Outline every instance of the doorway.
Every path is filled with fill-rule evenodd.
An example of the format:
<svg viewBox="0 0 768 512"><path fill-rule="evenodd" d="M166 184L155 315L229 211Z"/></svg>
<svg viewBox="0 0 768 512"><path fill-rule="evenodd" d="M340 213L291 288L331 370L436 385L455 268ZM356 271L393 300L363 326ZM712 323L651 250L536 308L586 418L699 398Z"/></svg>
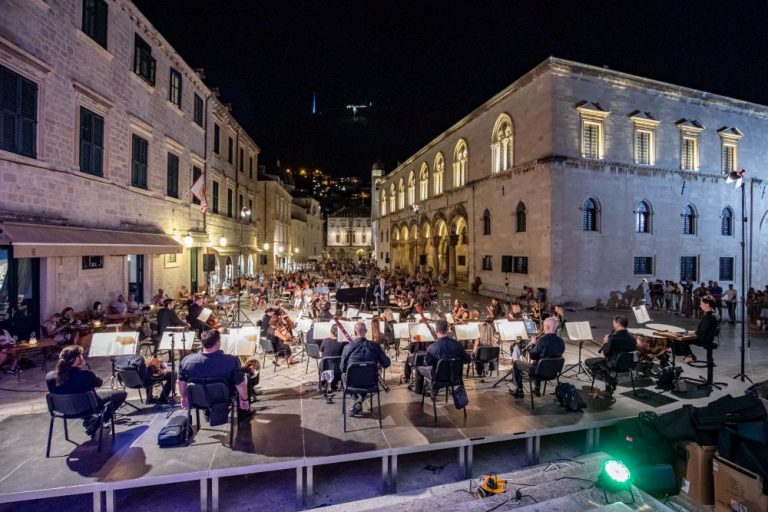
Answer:
<svg viewBox="0 0 768 512"><path fill-rule="evenodd" d="M40 323L39 294L39 274L40 262L39 258L24 258L14 259L12 247L4 246L0 248L0 326L23 340L28 338L31 332L37 331Z"/></svg>
<svg viewBox="0 0 768 512"><path fill-rule="evenodd" d="M190 284L191 292L195 294L198 290L198 266L200 247L196 247L194 248L190 248Z"/></svg>
<svg viewBox="0 0 768 512"><path fill-rule="evenodd" d="M144 290L144 255L127 255L128 267L128 294L134 294L135 300L140 304L144 303L144 298L143 294Z"/></svg>

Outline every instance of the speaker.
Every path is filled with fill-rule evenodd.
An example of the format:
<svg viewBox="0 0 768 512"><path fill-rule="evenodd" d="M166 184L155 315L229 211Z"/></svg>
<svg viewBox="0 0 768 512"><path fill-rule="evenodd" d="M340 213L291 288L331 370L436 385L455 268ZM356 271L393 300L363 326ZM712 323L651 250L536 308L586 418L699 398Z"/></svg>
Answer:
<svg viewBox="0 0 768 512"><path fill-rule="evenodd" d="M427 255L425 254L423 254L419 256L419 264L422 265L426 265L427 263Z"/></svg>
<svg viewBox="0 0 768 512"><path fill-rule="evenodd" d="M658 464L641 466L631 468L632 480L635 485L649 494L656 496L668 494L676 494L679 489L678 483L671 464Z"/></svg>
<svg viewBox="0 0 768 512"><path fill-rule="evenodd" d="M508 255L503 255L501 258L501 273L509 273L513 272L513 257Z"/></svg>
<svg viewBox="0 0 768 512"><path fill-rule="evenodd" d="M210 272L215 271L216 264L215 259L215 255L211 254L203 254L203 272Z"/></svg>
<svg viewBox="0 0 768 512"><path fill-rule="evenodd" d="M268 256L263 254L259 258L261 266L262 265L266 265L268 262Z"/></svg>

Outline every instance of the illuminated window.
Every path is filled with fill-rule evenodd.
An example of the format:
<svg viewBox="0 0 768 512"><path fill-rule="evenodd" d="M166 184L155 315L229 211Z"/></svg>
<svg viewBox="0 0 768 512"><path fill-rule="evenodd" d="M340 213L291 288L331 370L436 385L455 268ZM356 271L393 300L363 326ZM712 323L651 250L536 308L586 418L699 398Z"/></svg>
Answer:
<svg viewBox="0 0 768 512"><path fill-rule="evenodd" d="M411 171L408 178L407 190L408 206L415 204L416 200L415 192L416 190L415 175L413 171Z"/></svg>
<svg viewBox="0 0 768 512"><path fill-rule="evenodd" d="M462 138L457 144L454 152L453 173L453 181L454 189L463 186L466 182L468 162L468 155L467 144Z"/></svg>
<svg viewBox="0 0 768 512"><path fill-rule="evenodd" d="M593 198L588 198L583 204L582 209L583 215L582 226L582 230L595 232L599 230L599 210L597 201Z"/></svg>
<svg viewBox="0 0 768 512"><path fill-rule="evenodd" d="M393 182L390 187L390 205L389 209L390 213L394 213L396 210L396 190L395 185Z"/></svg>
<svg viewBox="0 0 768 512"><path fill-rule="evenodd" d="M721 169L723 173L729 173L738 169L738 143L742 137L742 133L738 128L732 127L723 127L717 131L721 139Z"/></svg>
<svg viewBox="0 0 768 512"><path fill-rule="evenodd" d="M380 212L380 216L385 216L387 213L387 203L386 190L382 188L379 192Z"/></svg>
<svg viewBox="0 0 768 512"><path fill-rule="evenodd" d="M700 134L704 128L698 121L686 119L681 119L675 123L680 131L681 139L680 168L683 170L698 170L700 165L699 158L699 150L698 139Z"/></svg>
<svg viewBox="0 0 768 512"><path fill-rule="evenodd" d="M435 197L443 193L444 187L444 177L445 165L444 158L442 153L438 153L435 158L433 169L433 193Z"/></svg>
<svg viewBox="0 0 768 512"><path fill-rule="evenodd" d="M682 233L686 235L695 235L697 231L697 216L695 208L690 203L683 208L681 215L682 221Z"/></svg>
<svg viewBox="0 0 768 512"><path fill-rule="evenodd" d="M630 119L634 126L634 160L636 164L643 165L653 165L655 162L655 131L660 122L653 117L649 112L644 112L637 110L630 114Z"/></svg>
<svg viewBox="0 0 768 512"><path fill-rule="evenodd" d="M652 150L651 149L652 145L653 133L645 130L636 130L635 135L635 163L643 165L648 165L652 164L651 155Z"/></svg>
<svg viewBox="0 0 768 512"><path fill-rule="evenodd" d="M502 114L497 121L494 130L492 144L492 160L493 172L496 173L509 169L513 166L513 131L511 119L507 114Z"/></svg>
<svg viewBox="0 0 768 512"><path fill-rule="evenodd" d="M635 233L650 233L650 215L651 213L649 204L645 201L640 201L635 208Z"/></svg>
<svg viewBox="0 0 768 512"><path fill-rule="evenodd" d="M419 188L420 188L419 198L422 202L428 198L429 180L429 172L428 167L426 163L421 165L420 176Z"/></svg>
<svg viewBox="0 0 768 512"><path fill-rule="evenodd" d="M398 209L402 210L405 206L405 186L403 178L402 177L399 181L398 192Z"/></svg>
<svg viewBox="0 0 768 512"><path fill-rule="evenodd" d="M596 159L600 159L604 158L604 122L610 112L605 110L599 103L580 101L576 107L581 119L580 153L582 158Z"/></svg>

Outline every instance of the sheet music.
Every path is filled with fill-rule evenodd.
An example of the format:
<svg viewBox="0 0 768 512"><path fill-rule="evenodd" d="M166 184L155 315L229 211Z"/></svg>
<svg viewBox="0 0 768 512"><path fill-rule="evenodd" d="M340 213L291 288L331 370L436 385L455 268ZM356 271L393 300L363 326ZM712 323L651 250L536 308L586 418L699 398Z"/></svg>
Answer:
<svg viewBox="0 0 768 512"><path fill-rule="evenodd" d="M525 322L521 321L498 320L494 322L499 333L500 339L502 341L512 341L517 340L518 337L525 340L529 339L528 333L525 326Z"/></svg>
<svg viewBox="0 0 768 512"><path fill-rule="evenodd" d="M392 311L393 319L396 322L400 322L401 313Z"/></svg>
<svg viewBox="0 0 768 512"><path fill-rule="evenodd" d="M425 318L429 320L433 317L432 316L430 312L422 312L422 313L424 317Z"/></svg>
<svg viewBox="0 0 768 512"><path fill-rule="evenodd" d="M633 306L632 309L637 322L637 323L642 324L652 321L645 305L640 305L638 306Z"/></svg>
<svg viewBox="0 0 768 512"><path fill-rule="evenodd" d="M257 331L254 335L240 333L221 335L221 349L226 354L237 356L251 356L255 354L257 344L258 342L259 334Z"/></svg>
<svg viewBox="0 0 768 512"><path fill-rule="evenodd" d="M538 327L533 319L528 318L524 318L523 322L525 327L526 331L529 335L538 333Z"/></svg>
<svg viewBox="0 0 768 512"><path fill-rule="evenodd" d="M452 313L445 313L445 317L446 321L450 324L454 324L455 323L454 320Z"/></svg>
<svg viewBox="0 0 768 512"><path fill-rule="evenodd" d="M212 313L212 310L206 307L204 307L201 311L197 318L199 320L203 322L207 322Z"/></svg>
<svg viewBox="0 0 768 512"><path fill-rule="evenodd" d="M346 313L347 318L354 318L358 317L359 313L359 309L353 308L347 308Z"/></svg>
<svg viewBox="0 0 768 512"><path fill-rule="evenodd" d="M131 331L132 332L110 332L94 333L92 339L88 357L105 357L116 356L131 355L136 354L139 334L140 333Z"/></svg>
<svg viewBox="0 0 768 512"><path fill-rule="evenodd" d="M372 319L374 315L371 313L360 312L358 316L359 316L359 318L366 320Z"/></svg>
<svg viewBox="0 0 768 512"><path fill-rule="evenodd" d="M158 350L171 350L171 334L173 334L175 339L174 350L191 349L196 333L195 331L187 331L183 332L164 332L159 345Z"/></svg>
<svg viewBox="0 0 768 512"><path fill-rule="evenodd" d="M331 326L335 324L332 322L315 322L314 327L313 338L316 340L321 340L333 337L332 336L331 331Z"/></svg>
<svg viewBox="0 0 768 512"><path fill-rule="evenodd" d="M357 322L355 321L343 320L338 321L346 330L350 337L354 340L355 337L354 332L354 327ZM345 342L349 341L347 337L344 334L341 329L338 329L337 338L338 342Z"/></svg>
<svg viewBox="0 0 768 512"><path fill-rule="evenodd" d="M417 335L422 342L427 341L435 341L434 337L431 333L428 325L424 323L412 323L408 324L409 328L410 337L414 339ZM430 323L429 325L434 329L434 324Z"/></svg>
<svg viewBox="0 0 768 512"><path fill-rule="evenodd" d="M588 321L579 321L581 322L568 321L565 326L569 340L575 341L592 340L593 338L591 327Z"/></svg>
<svg viewBox="0 0 768 512"><path fill-rule="evenodd" d="M313 323L312 319L308 318L302 318L302 319L298 321L297 325L296 330L305 333L307 333L312 326Z"/></svg>
<svg viewBox="0 0 768 512"><path fill-rule="evenodd" d="M480 331L479 327L481 322L473 322L466 324L455 324L454 327L456 335L456 340L474 340L480 337Z"/></svg>
<svg viewBox="0 0 768 512"><path fill-rule="evenodd" d="M393 326L394 334L395 339L409 339L410 337L409 323L395 323Z"/></svg>

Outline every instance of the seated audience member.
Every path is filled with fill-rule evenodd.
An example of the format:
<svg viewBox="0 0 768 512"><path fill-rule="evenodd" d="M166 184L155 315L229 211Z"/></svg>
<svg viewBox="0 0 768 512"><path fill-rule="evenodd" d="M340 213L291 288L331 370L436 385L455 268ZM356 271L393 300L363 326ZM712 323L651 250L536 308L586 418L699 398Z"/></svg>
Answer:
<svg viewBox="0 0 768 512"><path fill-rule="evenodd" d="M93 305L92 309L90 313L91 320L97 320L102 321L105 313L103 307L102 302L96 301Z"/></svg>
<svg viewBox="0 0 768 512"><path fill-rule="evenodd" d="M555 333L558 329L557 320L553 317L549 317L544 321L543 328L544 334L532 337L530 343L529 356L532 362L528 363L518 360L513 363L513 375L517 388L513 391L509 391L517 398L523 398L524 395L522 382L523 378L523 373L527 373L534 382L534 394L540 396L540 383L536 378L536 368L538 364L538 360L546 358L557 358L562 357L565 349L564 341Z"/></svg>
<svg viewBox="0 0 768 512"><path fill-rule="evenodd" d="M230 388L231 392L238 392L238 419L243 420L251 419L252 413L250 407L248 389L243 369L238 358L224 353L221 349L221 337L218 329L204 333L202 338L203 350L186 356L180 363L179 380L179 390L182 400L182 407L188 410L187 384L197 379L218 380L226 383ZM219 425L219 418L214 418L214 414L223 412L221 411L211 411L211 422ZM224 422L226 422L226 410L224 410Z"/></svg>
<svg viewBox="0 0 768 512"><path fill-rule="evenodd" d="M126 315L128 308L124 297L121 293L118 297L109 304L109 311L111 314Z"/></svg>
<svg viewBox="0 0 768 512"><path fill-rule="evenodd" d="M163 304L165 300L169 298L165 293L163 289L158 289L158 293L153 296L153 303L157 305L159 305Z"/></svg>
<svg viewBox="0 0 768 512"><path fill-rule="evenodd" d="M17 369L17 360L15 353L12 349L13 340L12 336L9 332L4 330L0 338L0 368L6 365L10 366L5 370L11 373L16 373Z"/></svg>
<svg viewBox="0 0 768 512"><path fill-rule="evenodd" d="M67 340L65 333L66 325L62 325L61 321L62 317L60 313L55 313L45 321L42 326L43 331L42 335L47 338L51 338L59 344L63 343Z"/></svg>
<svg viewBox="0 0 768 512"><path fill-rule="evenodd" d="M633 336L627 331L628 319L623 316L616 316L613 320L613 331L609 334L604 336L602 348L603 357L589 358L585 360L585 364L589 369L592 374L597 376L606 381L606 394L610 396L616 387L617 383L615 378L608 379L609 372L614 366L619 355L628 352L632 352L636 350L636 342Z"/></svg>
<svg viewBox="0 0 768 512"><path fill-rule="evenodd" d="M49 392L55 394L69 394L80 393L95 390L100 406L110 402L113 410L117 410L124 402L127 396L126 392L122 390L106 390L98 389L104 382L92 372L87 369L82 347L75 345L70 345L61 350L55 370L48 373L46 377L46 383ZM94 415L83 420L87 435L93 436L98 429L98 416Z"/></svg>
<svg viewBox="0 0 768 512"><path fill-rule="evenodd" d="M126 304L128 313L136 313L141 308L135 298L135 294L131 293L129 293L128 298Z"/></svg>

